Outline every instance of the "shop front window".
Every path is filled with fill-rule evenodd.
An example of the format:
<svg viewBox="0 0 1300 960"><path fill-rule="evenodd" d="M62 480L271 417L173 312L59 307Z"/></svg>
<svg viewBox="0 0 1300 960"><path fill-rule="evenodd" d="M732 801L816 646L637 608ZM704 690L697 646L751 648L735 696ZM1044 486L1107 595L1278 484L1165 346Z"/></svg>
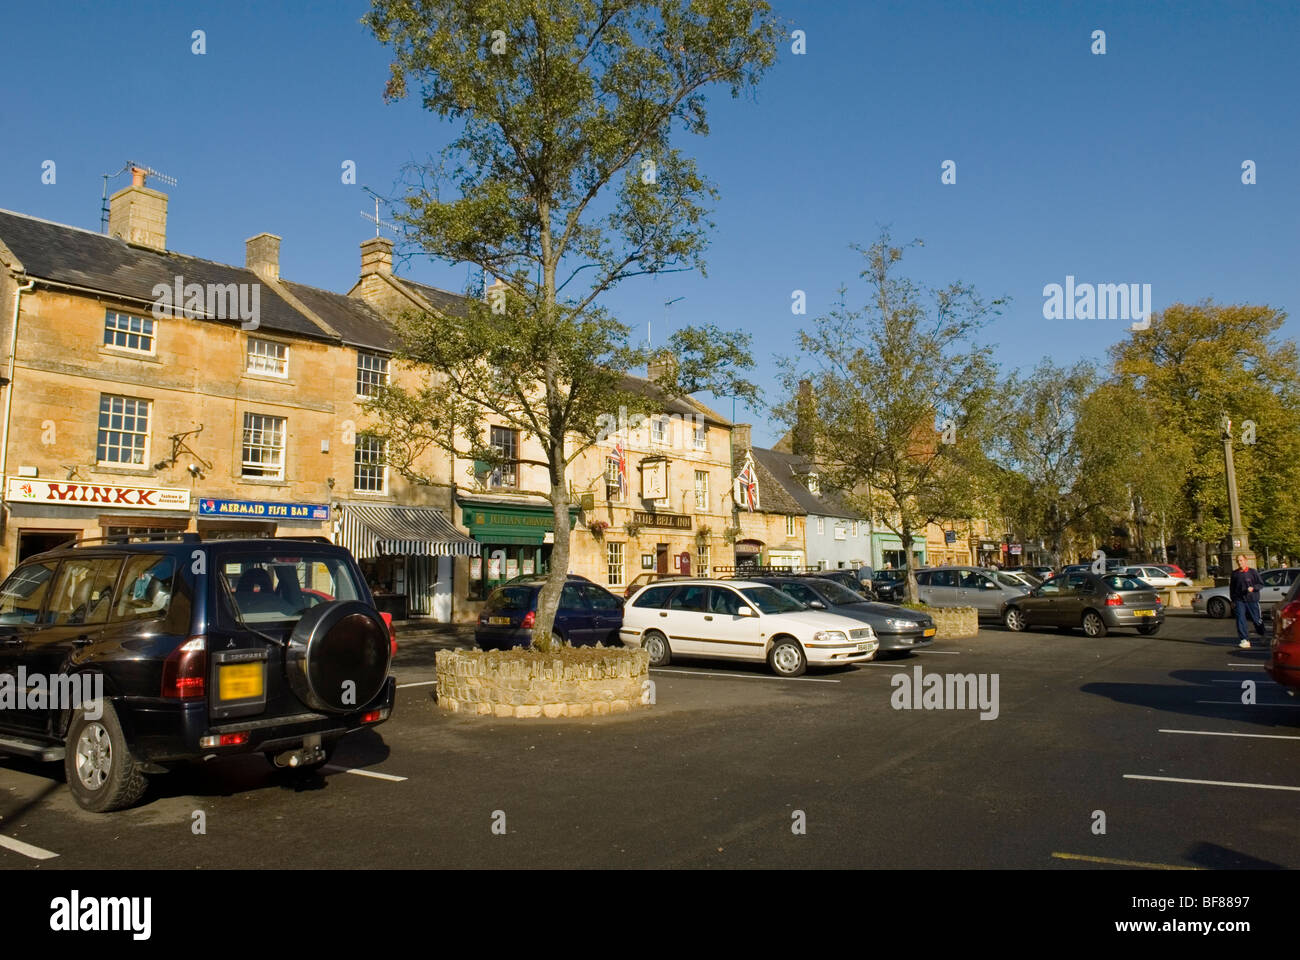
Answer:
<svg viewBox="0 0 1300 960"><path fill-rule="evenodd" d="M495 545L483 542L480 556L469 558L468 600L485 600L493 589L517 577L523 576L546 575L549 571L551 545Z"/></svg>

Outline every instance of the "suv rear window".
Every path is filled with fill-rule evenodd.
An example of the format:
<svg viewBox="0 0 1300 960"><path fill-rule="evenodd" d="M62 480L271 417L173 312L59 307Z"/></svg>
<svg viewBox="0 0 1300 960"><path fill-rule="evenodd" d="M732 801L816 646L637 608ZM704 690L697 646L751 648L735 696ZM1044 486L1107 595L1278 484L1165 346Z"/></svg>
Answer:
<svg viewBox="0 0 1300 960"><path fill-rule="evenodd" d="M14 571L0 587L0 625L32 624L36 621L50 587L57 561L44 561L23 566Z"/></svg>
<svg viewBox="0 0 1300 960"><path fill-rule="evenodd" d="M263 552L244 554L222 553L218 562L218 572L244 621L250 623L296 620L309 608L333 600L347 601L360 599L363 595L352 565L345 556L306 549L294 549L274 555Z"/></svg>

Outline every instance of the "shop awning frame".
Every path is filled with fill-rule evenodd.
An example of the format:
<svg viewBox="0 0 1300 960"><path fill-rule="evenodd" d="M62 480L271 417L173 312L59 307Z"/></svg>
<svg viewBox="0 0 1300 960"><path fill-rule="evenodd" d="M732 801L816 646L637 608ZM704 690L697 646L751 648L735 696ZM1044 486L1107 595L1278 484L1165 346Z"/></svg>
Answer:
<svg viewBox="0 0 1300 960"><path fill-rule="evenodd" d="M457 529L437 508L378 504L356 504L346 503L342 506L335 542L351 551L359 559L371 559L383 556L415 555L420 556L480 556L480 543Z"/></svg>

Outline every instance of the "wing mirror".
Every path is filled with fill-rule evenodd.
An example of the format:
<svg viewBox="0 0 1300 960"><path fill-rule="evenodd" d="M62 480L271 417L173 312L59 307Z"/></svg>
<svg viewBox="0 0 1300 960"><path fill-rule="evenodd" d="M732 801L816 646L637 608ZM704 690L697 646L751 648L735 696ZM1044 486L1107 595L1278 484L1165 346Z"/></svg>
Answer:
<svg viewBox="0 0 1300 960"><path fill-rule="evenodd" d="M826 610L825 604L819 600L813 600L808 603L810 608Z"/></svg>
<svg viewBox="0 0 1300 960"><path fill-rule="evenodd" d="M753 617L757 616L757 612L750 606L741 606L738 611L738 615L744 617Z"/></svg>

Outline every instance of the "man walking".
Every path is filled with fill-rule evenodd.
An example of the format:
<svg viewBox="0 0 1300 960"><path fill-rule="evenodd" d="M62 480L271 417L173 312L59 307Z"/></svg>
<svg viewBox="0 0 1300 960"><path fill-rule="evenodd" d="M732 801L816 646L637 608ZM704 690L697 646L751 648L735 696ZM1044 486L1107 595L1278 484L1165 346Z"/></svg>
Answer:
<svg viewBox="0 0 1300 960"><path fill-rule="evenodd" d="M1248 617L1254 625L1259 636L1263 638L1264 632L1263 623L1259 605L1260 590L1262 582L1257 572L1249 568L1246 555L1237 555L1237 570L1232 573L1230 584L1230 598L1235 606L1237 630L1239 638L1239 647L1243 649L1251 649L1246 623Z"/></svg>

